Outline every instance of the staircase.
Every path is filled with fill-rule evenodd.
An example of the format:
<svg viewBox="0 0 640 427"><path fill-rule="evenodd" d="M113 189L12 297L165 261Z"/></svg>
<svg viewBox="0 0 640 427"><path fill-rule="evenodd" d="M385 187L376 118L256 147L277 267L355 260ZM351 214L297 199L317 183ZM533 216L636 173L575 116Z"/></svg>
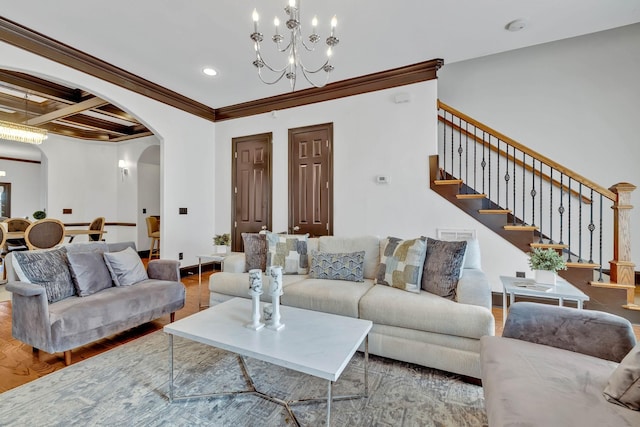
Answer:
<svg viewBox="0 0 640 427"><path fill-rule="evenodd" d="M524 252L529 252L533 247L552 248L562 254L569 268L559 274L590 297L586 308L605 311L620 315L635 323L640 323L640 306L635 301L635 272L631 257L629 225L630 221L630 198L635 186L627 183L619 183L608 189L601 186L439 101L438 106L438 127L439 154L430 158L430 185L433 190Z"/></svg>

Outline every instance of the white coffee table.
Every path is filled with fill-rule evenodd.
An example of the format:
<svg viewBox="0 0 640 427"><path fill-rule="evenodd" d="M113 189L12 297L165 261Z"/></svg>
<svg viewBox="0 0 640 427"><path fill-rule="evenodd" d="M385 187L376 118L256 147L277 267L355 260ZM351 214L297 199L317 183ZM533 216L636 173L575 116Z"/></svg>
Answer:
<svg viewBox="0 0 640 427"><path fill-rule="evenodd" d="M515 300L515 296L530 296L539 298L554 299L558 300L560 306L564 306L564 300L576 301L578 309L582 309L584 301L589 301L590 297L562 278L558 277L556 285L541 284L532 279L504 276L499 276L503 285L503 324L506 322L507 294L509 295L509 305L513 304Z"/></svg>
<svg viewBox="0 0 640 427"><path fill-rule="evenodd" d="M245 393L252 394L284 406L293 420L298 423L289 405L322 401L327 401L327 427L331 424L331 401L368 397L368 334L373 325L371 321L290 307L281 306L282 321L285 325L284 329L276 331L265 328L255 331L244 327L251 319L251 299L235 298L165 326L164 330L169 336L169 354L170 373L169 402L189 399L219 397ZM232 352L237 354L244 375L250 389L228 393L216 393L194 396L174 396L173 351L173 336L178 336ZM261 393L255 387L246 367L244 357L249 357L324 379L328 381L327 398L287 401ZM332 387L364 340L365 346L364 394L332 397Z"/></svg>

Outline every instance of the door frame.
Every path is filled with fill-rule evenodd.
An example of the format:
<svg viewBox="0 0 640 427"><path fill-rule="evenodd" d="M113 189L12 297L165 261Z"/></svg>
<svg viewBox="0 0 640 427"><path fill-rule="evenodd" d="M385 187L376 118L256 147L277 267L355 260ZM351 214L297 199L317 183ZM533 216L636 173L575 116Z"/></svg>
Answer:
<svg viewBox="0 0 640 427"><path fill-rule="evenodd" d="M330 179L329 178L328 198L327 202L328 206L328 224L327 235L333 236L334 220L334 208L333 201L334 197L333 154L333 122L325 123L288 129L288 220L288 233L295 234L293 227L293 218L294 214L293 205L293 196L294 192L292 166L291 160L294 154L293 140L294 134L315 131L322 129L327 129L328 133L328 162L327 169Z"/></svg>
<svg viewBox="0 0 640 427"><path fill-rule="evenodd" d="M232 138L232 146L231 157L232 169L231 192L231 235L235 237L236 220L237 178L236 180L237 170L236 162L237 158L237 144L247 141L254 141L258 139L264 139L267 143L268 159L267 166L267 170L269 182L269 192L267 212L267 224L272 225L273 187L273 176L272 172L273 152L273 133L271 132L264 133ZM232 240L232 249L235 243Z"/></svg>

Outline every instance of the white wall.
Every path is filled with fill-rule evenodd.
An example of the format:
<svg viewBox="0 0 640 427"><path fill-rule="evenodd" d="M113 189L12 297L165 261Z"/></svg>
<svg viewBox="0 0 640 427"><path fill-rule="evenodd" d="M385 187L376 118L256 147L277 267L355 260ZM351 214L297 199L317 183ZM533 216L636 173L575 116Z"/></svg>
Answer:
<svg viewBox="0 0 640 427"><path fill-rule="evenodd" d="M0 68L20 71L65 83L84 89L119 106L138 118L156 134L162 146L161 171L162 178L161 187L162 220L161 225L161 249L163 258L177 259L178 252L184 252L183 266L197 264L196 254L210 252L210 240L207 236L213 236L214 213L213 202L215 193L213 188L214 176L214 127L213 123L109 83L0 42ZM87 212L95 205L100 206L102 211L113 212L114 217L107 217L108 221L136 222L137 200L137 180L121 182L116 162L132 150L133 164L137 159L140 151L134 156L136 149L132 143L113 144L113 150L102 148L105 144L87 144L86 153L74 155L75 146L65 146L55 138L42 144L52 147L47 152L47 156L51 155L57 160L49 159L49 180L59 180L58 174L74 182L76 186L56 189L49 182L49 204L57 211L67 203L80 203L77 212ZM104 175L97 188L90 188L85 181L86 175L81 176L72 170L77 168L86 170L89 175ZM89 155L103 156L104 165L91 170L82 163L94 161ZM66 194L83 190L102 193L111 201L108 207L105 198L85 194L81 196ZM178 207L189 207L189 215L178 215ZM130 238L137 237L134 230Z"/></svg>
<svg viewBox="0 0 640 427"><path fill-rule="evenodd" d="M47 207L42 203L41 192L41 185L43 164L30 163L0 159L0 170L6 171L6 176L0 178L0 182L11 184L11 216L16 217L27 217L32 218L32 214L37 210L41 210ZM0 156L4 156L2 149L2 145L6 141L0 141ZM0 216L6 216L6 213L2 212Z"/></svg>
<svg viewBox="0 0 640 427"><path fill-rule="evenodd" d="M303 126L330 122L334 123L334 235L355 236L369 234L410 238L422 235L435 237L437 228L453 228L476 229L484 253L483 266L489 275L495 290L501 290L498 275L528 270L526 256L431 190L429 186L428 156L437 152L436 132L437 126L436 114L437 80L280 111L275 118L267 114L216 123L216 233L230 232L231 218L231 142L233 137L269 132L273 132L273 230L280 231L287 229L288 129ZM411 96L411 103L394 104L394 94L407 91ZM386 185L375 184L375 175L389 175L390 183Z"/></svg>
<svg viewBox="0 0 640 427"><path fill-rule="evenodd" d="M637 75L640 68L640 24L620 28L584 36L445 65L439 72L439 96L442 101L562 164L606 188L618 182L628 182L640 186L640 169L637 164L640 154L637 125L640 108L640 80ZM632 212L632 255L636 266L640 264L640 190L632 194L632 204L637 206Z"/></svg>

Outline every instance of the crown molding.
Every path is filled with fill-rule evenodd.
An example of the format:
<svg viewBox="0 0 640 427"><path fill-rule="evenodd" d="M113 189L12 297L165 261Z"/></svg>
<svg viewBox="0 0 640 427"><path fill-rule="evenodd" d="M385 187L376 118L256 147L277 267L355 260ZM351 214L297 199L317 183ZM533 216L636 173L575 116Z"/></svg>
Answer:
<svg viewBox="0 0 640 427"><path fill-rule="evenodd" d="M214 121L215 117L214 109L157 84L138 76L95 57L0 16L0 40L9 44L98 78L163 103L208 120Z"/></svg>
<svg viewBox="0 0 640 427"><path fill-rule="evenodd" d="M437 78L437 71L445 62L441 59L434 59L428 61L332 83L320 88L312 88L219 108L215 110L215 121L229 120L263 113L306 105L395 87L431 80Z"/></svg>

